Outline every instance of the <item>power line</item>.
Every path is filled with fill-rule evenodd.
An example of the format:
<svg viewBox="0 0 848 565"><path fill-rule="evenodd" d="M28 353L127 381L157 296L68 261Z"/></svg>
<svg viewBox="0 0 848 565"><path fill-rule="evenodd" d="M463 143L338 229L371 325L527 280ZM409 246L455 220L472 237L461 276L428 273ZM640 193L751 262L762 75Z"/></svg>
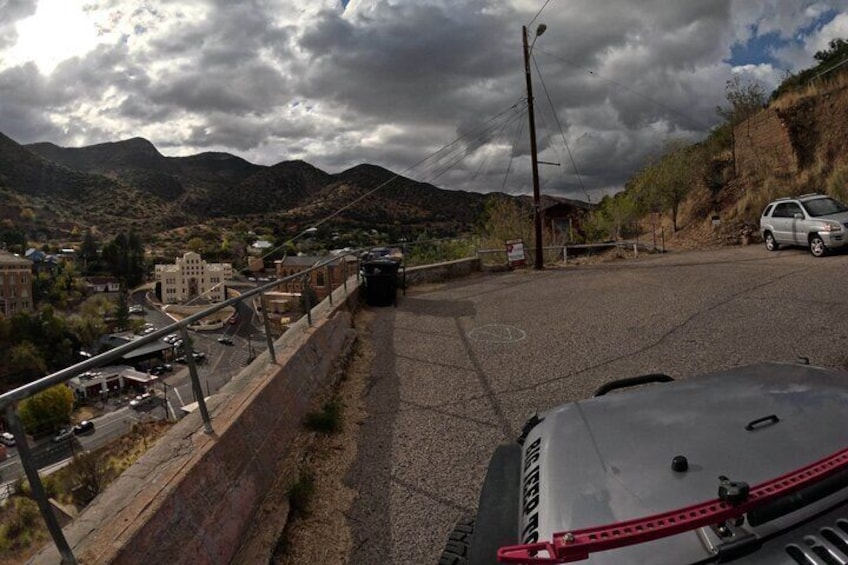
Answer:
<svg viewBox="0 0 848 565"><path fill-rule="evenodd" d="M534 23L539 16L549 3L552 0L546 0L546 1L527 25L528 29Z"/></svg>
<svg viewBox="0 0 848 565"><path fill-rule="evenodd" d="M517 145L520 135L523 130L525 122L526 113L522 112L521 120L517 122L518 126L515 133L511 147L513 148ZM511 172L512 159L510 158L508 162L501 188L501 191L504 191L507 181Z"/></svg>
<svg viewBox="0 0 848 565"><path fill-rule="evenodd" d="M470 142L484 139L486 133L491 130L504 127L503 124L490 125L511 112L515 113L516 109L523 103L523 99L503 110L482 124L479 128L457 138L400 172L395 174L390 178L341 207L297 234L280 245L271 249L260 257L263 260L277 252L285 246L294 242L303 237L308 233L313 233L315 229L329 221L343 212L359 203L397 179L429 161L451 155L463 140L470 138ZM466 156L467 152L461 158L450 163L451 167L457 162ZM438 176L445 173L444 169Z"/></svg>
<svg viewBox="0 0 848 565"><path fill-rule="evenodd" d="M587 201L591 201L590 197L578 169L570 147L566 139L562 125L559 119L558 114L553 105L549 92L538 64L534 55L532 58L548 102L562 138L565 147L581 188L587 198Z"/></svg>

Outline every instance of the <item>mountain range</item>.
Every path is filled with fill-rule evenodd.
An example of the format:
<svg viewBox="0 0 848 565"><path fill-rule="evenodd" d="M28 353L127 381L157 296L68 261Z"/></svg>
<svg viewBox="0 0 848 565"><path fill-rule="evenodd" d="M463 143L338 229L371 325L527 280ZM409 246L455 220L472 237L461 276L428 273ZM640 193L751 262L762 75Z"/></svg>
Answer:
<svg viewBox="0 0 848 565"><path fill-rule="evenodd" d="M21 145L0 132L0 222L25 226L29 240L67 240L89 228L107 235L132 228L143 235L204 224L236 221L284 223L291 232L333 215L330 225L335 229L374 229L402 236L424 231L432 235L454 235L473 228L489 199L507 197L501 193L485 194L440 189L430 184L417 182L375 165L362 164L337 174L329 174L303 161L283 161L272 166L257 165L227 153L210 152L184 157L165 157L148 140L137 138L70 149L46 142Z"/></svg>

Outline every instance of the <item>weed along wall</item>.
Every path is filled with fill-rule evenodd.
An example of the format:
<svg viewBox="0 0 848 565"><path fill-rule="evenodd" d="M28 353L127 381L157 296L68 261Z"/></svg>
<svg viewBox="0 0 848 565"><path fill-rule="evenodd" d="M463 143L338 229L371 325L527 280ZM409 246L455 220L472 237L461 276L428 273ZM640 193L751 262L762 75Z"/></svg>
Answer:
<svg viewBox="0 0 848 565"><path fill-rule="evenodd" d="M351 311L359 298L355 278L348 282L349 296L340 288L334 294L334 307L326 300L313 311L313 326L309 327L305 318L296 323L275 344L277 364L272 364L267 350L208 401L214 434L206 434L197 410L176 424L164 437L64 529L77 560L85 564L100 563L142 564L161 563L219 564L229 562L239 548L260 501L276 479L276 471L288 452L314 393L332 380L339 361L345 357L354 339ZM61 560L52 544L33 559L33 563L54 564Z"/></svg>

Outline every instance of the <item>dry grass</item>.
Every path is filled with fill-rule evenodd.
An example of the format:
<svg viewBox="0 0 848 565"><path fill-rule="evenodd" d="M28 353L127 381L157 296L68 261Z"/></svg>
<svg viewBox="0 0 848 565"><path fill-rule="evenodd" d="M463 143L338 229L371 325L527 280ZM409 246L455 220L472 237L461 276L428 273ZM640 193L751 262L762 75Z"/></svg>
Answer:
<svg viewBox="0 0 848 565"><path fill-rule="evenodd" d="M807 85L801 88L785 94L770 104L770 107L779 110L787 110L797 105L801 102L808 99L820 96L836 89L844 88L848 86L848 73L844 72L840 72L833 77L826 81L820 80Z"/></svg>
<svg viewBox="0 0 848 565"><path fill-rule="evenodd" d="M39 513L32 521L28 511L24 513L26 530L18 539L17 543L8 543L8 532L11 523L21 522L20 513L15 509L22 504L28 509L36 504L29 497L16 494L0 513L0 565L15 564L25 562L37 552L48 538L46 527ZM153 443L171 427L172 423L158 421L145 424L138 424L131 433L94 452L95 456L105 463L109 470L108 477L112 481L142 456ZM78 482L71 465L42 478L49 495L54 490L55 496L62 504L71 504L73 500L71 490ZM22 488L23 493L28 491L28 485L24 484Z"/></svg>

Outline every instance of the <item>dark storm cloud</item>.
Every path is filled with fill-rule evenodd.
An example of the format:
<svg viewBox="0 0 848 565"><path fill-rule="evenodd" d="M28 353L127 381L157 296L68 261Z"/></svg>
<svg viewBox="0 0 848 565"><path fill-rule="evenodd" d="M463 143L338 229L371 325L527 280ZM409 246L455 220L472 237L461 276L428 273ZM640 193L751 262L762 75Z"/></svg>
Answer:
<svg viewBox="0 0 848 565"><path fill-rule="evenodd" d="M343 4L332 0L191 1L153 3L142 0L91 0L86 8L107 41L83 56L62 62L50 75L41 75L32 64L3 67L3 49L16 40L13 22L33 13L35 2L0 1L0 130L20 142L93 143L141 135L175 154L224 149L265 165L297 157L331 172L370 162L446 188L529 192L529 149L526 118L508 120L509 108L525 97L520 28L534 17L544 1L361 0ZM810 25L827 6L844 11L845 0L827 4L805 0L716 0L711 2L660 0L552 0L531 27L544 22L548 31L536 40L533 70L541 158L561 165L541 170L544 190L580 197L619 186L671 138L698 140L716 123L715 106L723 102L725 81L734 73L763 80L768 91L782 71L766 65L731 69L731 46L761 31L795 39L802 29L809 38L775 55L797 67L811 64L811 45L827 44ZM478 131L502 112L506 113L485 136ZM438 151L458 138L447 154Z"/></svg>
<svg viewBox="0 0 848 565"><path fill-rule="evenodd" d="M520 48L509 50L509 44L500 40L507 32L508 18L501 14L483 14L481 2L459 3L449 11L442 6L400 5L380 4L374 15L350 21L337 12L325 11L319 15L314 25L302 35L299 44L311 57L311 65L302 87L308 96L331 99L367 115L382 115L384 120L398 119L410 122L448 121L463 110L472 110L487 101L501 102L521 94L519 81L506 93L489 89L490 81L508 75L520 78Z"/></svg>

